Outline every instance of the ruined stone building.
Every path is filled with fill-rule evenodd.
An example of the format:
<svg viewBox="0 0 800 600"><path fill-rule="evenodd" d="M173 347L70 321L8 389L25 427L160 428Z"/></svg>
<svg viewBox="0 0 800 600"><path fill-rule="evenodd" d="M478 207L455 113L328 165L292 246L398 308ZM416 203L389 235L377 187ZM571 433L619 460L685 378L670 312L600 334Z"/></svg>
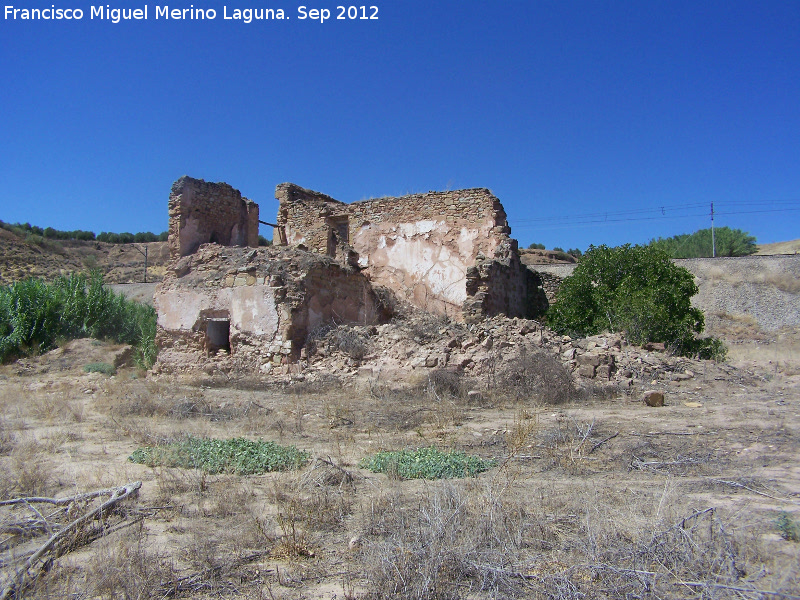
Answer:
<svg viewBox="0 0 800 600"><path fill-rule="evenodd" d="M481 188L420 194L360 201L348 204L289 183L277 185L276 195L279 205L276 230L273 239L293 247L303 247L312 252L338 258L360 268L373 284L389 288L400 298L424 310L442 314L457 320L474 320L501 313L511 317L532 316L542 309L539 290L535 277L520 261L516 240L511 239L505 212L500 202L489 190Z"/></svg>
<svg viewBox="0 0 800 600"><path fill-rule="evenodd" d="M304 360L306 337L318 326L330 323L372 324L388 318L386 303L378 299L390 294L417 307L458 320L473 321L497 314L530 318L547 306L539 279L521 263L501 202L486 189L457 190L345 203L289 183L276 186L276 198L279 203L272 247L258 248L259 207L229 185L182 177L173 184L169 201L169 242L172 262L154 297L158 315L159 370L181 370L206 366L266 371Z"/></svg>
<svg viewBox="0 0 800 600"><path fill-rule="evenodd" d="M183 176L173 184L169 200L169 238L170 256L172 260L194 253L202 243L215 243L225 246L258 246L259 218L259 209L256 203L243 197L239 191L224 183L211 183Z"/></svg>

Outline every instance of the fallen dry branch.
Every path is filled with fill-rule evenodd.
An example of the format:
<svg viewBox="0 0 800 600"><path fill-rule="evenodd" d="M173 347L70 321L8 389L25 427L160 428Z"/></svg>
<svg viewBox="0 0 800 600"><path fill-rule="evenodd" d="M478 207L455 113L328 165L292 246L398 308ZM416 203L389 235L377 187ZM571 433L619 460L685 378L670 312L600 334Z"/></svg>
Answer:
<svg viewBox="0 0 800 600"><path fill-rule="evenodd" d="M160 590L160 598L166 598L189 592L199 592L205 590L214 589L209 580L217 579L236 570L241 567L269 555L272 549L250 554L223 565L218 565L179 578L162 584ZM270 573L273 569L265 569L263 573Z"/></svg>
<svg viewBox="0 0 800 600"><path fill-rule="evenodd" d="M26 504L45 503L62 506L70 504L74 502L88 500L103 496L113 496L120 488L109 488L72 496L57 499L45 497L25 497L0 501L0 506L6 506L18 504ZM140 487L142 482L137 482ZM127 484L131 486L136 484Z"/></svg>
<svg viewBox="0 0 800 600"><path fill-rule="evenodd" d="M23 565L17 569L10 581L4 588L0 596L0 600L8 600L19 595L19 592L26 588L28 584L36 579L45 556L58 549L59 543L63 541L68 534L75 532L82 526L92 520L102 516L119 503L130 497L135 496L143 483L140 480L126 485L72 497L71 502L99 497L105 495L111 495L100 506L76 519L55 533L27 559ZM54 504L61 504L65 499L56 500L48 498L28 498L3 502L4 505L35 502L42 502Z"/></svg>
<svg viewBox="0 0 800 600"><path fill-rule="evenodd" d="M631 432L630 435L637 436L647 437L665 435L686 436L709 435L713 435L719 433L716 431L708 431L686 432L659 432L654 431L650 432L644 433L639 433Z"/></svg>
<svg viewBox="0 0 800 600"><path fill-rule="evenodd" d="M588 454L592 454L593 452L599 448L604 444L612 439L616 438L620 433L621 432L617 432L612 435L600 441L593 445Z"/></svg>
<svg viewBox="0 0 800 600"><path fill-rule="evenodd" d="M318 487L336 485L341 489L344 484L354 485L357 478L362 480L362 477L355 473L347 470L338 465L329 456L327 459L317 456L311 468L303 474L301 481L304 485L314 485Z"/></svg>
<svg viewBox="0 0 800 600"><path fill-rule="evenodd" d="M800 600L800 596L796 595L791 595L783 592L739 586L735 586L706 582L677 581L673 584L677 586L686 586L695 588L699 587L704 588L713 588L729 590L747 594L755 594L760 598L767 596L772 596L787 600Z"/></svg>
<svg viewBox="0 0 800 600"><path fill-rule="evenodd" d="M800 505L799 503L788 498L781 498L752 488L736 481L725 480L710 478L713 482L743 489L762 496L772 499L797 505Z"/></svg>

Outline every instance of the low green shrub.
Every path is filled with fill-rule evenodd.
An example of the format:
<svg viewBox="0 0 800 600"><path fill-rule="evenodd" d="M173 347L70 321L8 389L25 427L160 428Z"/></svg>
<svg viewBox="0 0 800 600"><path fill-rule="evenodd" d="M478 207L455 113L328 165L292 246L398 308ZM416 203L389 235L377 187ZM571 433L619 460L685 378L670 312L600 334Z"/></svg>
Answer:
<svg viewBox="0 0 800 600"><path fill-rule="evenodd" d="M376 473L383 473L406 479L439 479L473 477L495 466L496 462L492 460L486 460L476 456L471 456L459 451L444 452L432 446L411 451L407 450L381 452L361 460L358 466Z"/></svg>
<svg viewBox="0 0 800 600"><path fill-rule="evenodd" d="M566 278L560 288L557 302L550 307L547 316L548 325L558 332L578 337L595 335L605 331L624 332L629 342L640 345L650 342L664 342L680 355L722 359L726 353L722 342L713 338L697 338L704 328L704 314L691 304L691 298L699 291L693 276L688 270L673 263L667 254L656 245L644 246L632 246L628 244L614 248L590 246L571 276Z"/></svg>
<svg viewBox="0 0 800 600"><path fill-rule="evenodd" d="M775 523L778 530L783 538L788 541L800 542L800 524L794 521L789 513L782 511L779 515Z"/></svg>
<svg viewBox="0 0 800 600"><path fill-rule="evenodd" d="M102 362L97 363L91 363L84 366L83 370L88 373L92 373L97 372L102 373L106 375L116 375L116 370L114 366L108 363Z"/></svg>
<svg viewBox="0 0 800 600"><path fill-rule="evenodd" d="M200 469L211 474L230 473L241 475L250 475L276 471L284 471L302 467L310 457L310 452L299 450L293 446L284 447L270 441L255 441L242 438L222 439L189 437L163 446L143 447L136 450L129 458L131 462L153 466L163 466Z"/></svg>

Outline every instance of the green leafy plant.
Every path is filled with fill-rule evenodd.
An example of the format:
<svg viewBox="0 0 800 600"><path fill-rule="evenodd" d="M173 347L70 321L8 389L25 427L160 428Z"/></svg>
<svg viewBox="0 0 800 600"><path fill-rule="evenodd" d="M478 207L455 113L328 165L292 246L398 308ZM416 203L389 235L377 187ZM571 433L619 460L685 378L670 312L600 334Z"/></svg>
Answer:
<svg viewBox="0 0 800 600"><path fill-rule="evenodd" d="M97 372L102 373L106 375L112 375L116 374L116 370L114 366L108 363L102 362L96 363L91 363L84 366L83 370L88 373L92 373Z"/></svg>
<svg viewBox="0 0 800 600"><path fill-rule="evenodd" d="M473 477L495 466L496 462L492 460L487 460L457 451L444 452L432 446L412 451L408 450L380 452L374 455L361 460L358 466L376 473L384 473L407 479L432 479Z"/></svg>
<svg viewBox="0 0 800 600"><path fill-rule="evenodd" d="M308 452L299 450L293 446L284 447L271 441L255 441L243 438L220 439L189 437L161 446L142 447L133 452L129 458L131 462L153 466L165 466L200 469L210 474L225 473L248 475L301 468L311 456Z"/></svg>
<svg viewBox="0 0 800 600"><path fill-rule="evenodd" d="M550 309L547 316L548 324L558 332L581 336L593 335L606 331L624 331L631 343L664 342L680 354L696 354L704 348L706 352L719 354L721 350L718 342L698 342L694 336L704 328L704 317L701 311L691 305L691 298L698 290L691 272L672 263L668 255L654 246L638 246L624 245L614 248L603 246L589 248L571 276L564 280L558 295L558 300Z"/></svg>
<svg viewBox="0 0 800 600"><path fill-rule="evenodd" d="M775 524L782 537L786 540L790 541L799 542L800 540L800 524L794 521L789 513L782 511L776 520Z"/></svg>

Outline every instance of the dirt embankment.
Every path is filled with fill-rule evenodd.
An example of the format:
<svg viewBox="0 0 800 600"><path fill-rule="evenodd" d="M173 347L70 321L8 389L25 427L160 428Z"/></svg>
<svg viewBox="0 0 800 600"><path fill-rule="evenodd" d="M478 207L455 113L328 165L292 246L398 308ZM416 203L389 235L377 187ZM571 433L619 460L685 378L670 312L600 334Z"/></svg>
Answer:
<svg viewBox="0 0 800 600"><path fill-rule="evenodd" d="M800 239L795 240L759 245L758 248L757 255L767 255L790 254L796 254L800 253Z"/></svg>
<svg viewBox="0 0 800 600"><path fill-rule="evenodd" d="M8 284L30 277L38 277L49 281L60 275L97 270L102 272L107 283L139 283L144 281L145 249L147 253L147 282L160 281L163 277L169 257L168 242L158 242L138 244L111 244L100 242L76 241L56 241L46 240L41 243L28 242L5 230L0 230L0 284Z"/></svg>

